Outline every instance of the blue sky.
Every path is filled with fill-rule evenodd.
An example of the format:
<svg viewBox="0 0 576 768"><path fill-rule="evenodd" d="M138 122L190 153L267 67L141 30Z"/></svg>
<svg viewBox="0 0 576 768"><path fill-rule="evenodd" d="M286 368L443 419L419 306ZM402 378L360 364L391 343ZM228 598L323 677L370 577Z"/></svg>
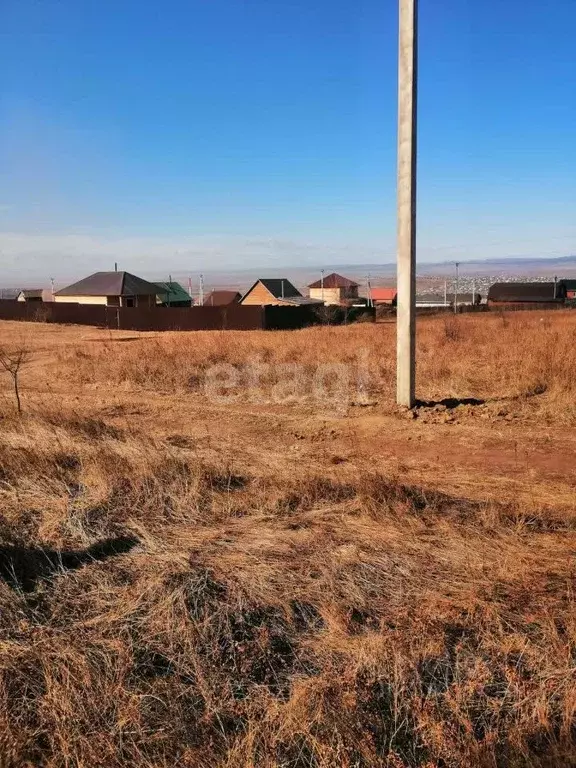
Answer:
<svg viewBox="0 0 576 768"><path fill-rule="evenodd" d="M116 259L127 269L145 271L394 261L395 245L397 1L388 0L147 0L3 0L0 9L0 248L4 275L82 274L88 267L107 268ZM485 0L481 2L420 0L419 261L424 262L483 257L565 255L576 252L576 3L572 0Z"/></svg>

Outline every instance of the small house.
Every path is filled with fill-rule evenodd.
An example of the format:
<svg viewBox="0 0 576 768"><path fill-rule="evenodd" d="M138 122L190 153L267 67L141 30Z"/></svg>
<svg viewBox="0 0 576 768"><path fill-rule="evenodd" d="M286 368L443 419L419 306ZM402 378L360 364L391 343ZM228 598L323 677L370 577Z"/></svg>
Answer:
<svg viewBox="0 0 576 768"><path fill-rule="evenodd" d="M101 305L117 307L156 307L159 286L127 272L121 271L97 272L55 293L54 300L58 303L76 303L86 305Z"/></svg>
<svg viewBox="0 0 576 768"><path fill-rule="evenodd" d="M309 297L322 303L328 305L338 305L352 301L358 298L358 293L359 285L354 281L335 273L331 274L309 285Z"/></svg>
<svg viewBox="0 0 576 768"><path fill-rule="evenodd" d="M241 300L242 296L239 292L230 290L212 290L205 298L203 304L205 306L228 306L234 304L238 304Z"/></svg>
<svg viewBox="0 0 576 768"><path fill-rule="evenodd" d="M192 304L192 299L186 290L178 282L167 282L155 283L159 290L157 297L157 303L162 306L173 307L190 307Z"/></svg>
<svg viewBox="0 0 576 768"><path fill-rule="evenodd" d="M321 301L304 297L295 287L290 281L284 278L278 278L276 279L261 279L255 282L241 300L241 305L274 306L288 306L321 305Z"/></svg>
<svg viewBox="0 0 576 768"><path fill-rule="evenodd" d="M53 296L51 290L43 289L25 289L18 292L17 301L29 303L52 302L53 300Z"/></svg>
<svg viewBox="0 0 576 768"><path fill-rule="evenodd" d="M488 304L492 306L497 305L506 305L555 304L562 303L566 295L566 287L560 282L501 282L491 285L488 294Z"/></svg>
<svg viewBox="0 0 576 768"><path fill-rule="evenodd" d="M370 298L373 304L378 305L388 305L392 306L396 305L397 297L397 289L389 287L374 287L370 289Z"/></svg>
<svg viewBox="0 0 576 768"><path fill-rule="evenodd" d="M561 279L558 284L565 293L565 299L572 301L576 300L576 279Z"/></svg>

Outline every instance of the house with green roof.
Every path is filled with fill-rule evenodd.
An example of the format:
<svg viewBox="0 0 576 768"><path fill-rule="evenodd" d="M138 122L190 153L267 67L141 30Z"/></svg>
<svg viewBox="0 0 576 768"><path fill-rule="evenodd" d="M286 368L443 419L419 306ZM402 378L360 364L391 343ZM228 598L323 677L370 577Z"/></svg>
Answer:
<svg viewBox="0 0 576 768"><path fill-rule="evenodd" d="M179 283L171 281L172 282L164 282L154 283L159 287L158 298L158 303L163 306L176 307L190 307L192 303L191 297L188 293Z"/></svg>

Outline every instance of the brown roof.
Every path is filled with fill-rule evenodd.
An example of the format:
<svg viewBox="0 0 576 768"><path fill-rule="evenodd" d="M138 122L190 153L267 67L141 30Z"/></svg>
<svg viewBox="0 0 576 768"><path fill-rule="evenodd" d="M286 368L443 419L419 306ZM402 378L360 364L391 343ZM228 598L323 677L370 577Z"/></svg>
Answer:
<svg viewBox="0 0 576 768"><path fill-rule="evenodd" d="M121 271L97 272L57 292L55 296L122 296L155 295L161 292L158 286L130 273Z"/></svg>
<svg viewBox="0 0 576 768"><path fill-rule="evenodd" d="M349 288L358 287L357 283L336 273L332 273L321 280L319 280L307 286L311 289L319 289L323 287L328 289L335 288Z"/></svg>
<svg viewBox="0 0 576 768"><path fill-rule="evenodd" d="M237 303L241 300L241 295L238 291L224 290L214 290L206 297L203 303L204 306L224 306Z"/></svg>
<svg viewBox="0 0 576 768"><path fill-rule="evenodd" d="M289 280L282 278L271 279L265 278L256 281L246 293L243 298L246 298L259 283L263 284L270 293L277 299L284 299L294 297L299 297L302 295Z"/></svg>

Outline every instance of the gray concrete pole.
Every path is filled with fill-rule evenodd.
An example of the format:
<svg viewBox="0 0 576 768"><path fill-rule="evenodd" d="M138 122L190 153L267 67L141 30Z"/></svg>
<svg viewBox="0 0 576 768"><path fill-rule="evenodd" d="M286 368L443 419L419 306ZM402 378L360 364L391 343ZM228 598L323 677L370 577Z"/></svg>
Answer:
<svg viewBox="0 0 576 768"><path fill-rule="evenodd" d="M454 308L454 313L457 313L459 288L459 262L455 262L455 268L456 272L455 285Z"/></svg>
<svg viewBox="0 0 576 768"><path fill-rule="evenodd" d="M397 404L412 408L415 402L415 304L416 240L416 187L417 141L417 0L399 0L399 91L398 114L398 161L397 264Z"/></svg>

